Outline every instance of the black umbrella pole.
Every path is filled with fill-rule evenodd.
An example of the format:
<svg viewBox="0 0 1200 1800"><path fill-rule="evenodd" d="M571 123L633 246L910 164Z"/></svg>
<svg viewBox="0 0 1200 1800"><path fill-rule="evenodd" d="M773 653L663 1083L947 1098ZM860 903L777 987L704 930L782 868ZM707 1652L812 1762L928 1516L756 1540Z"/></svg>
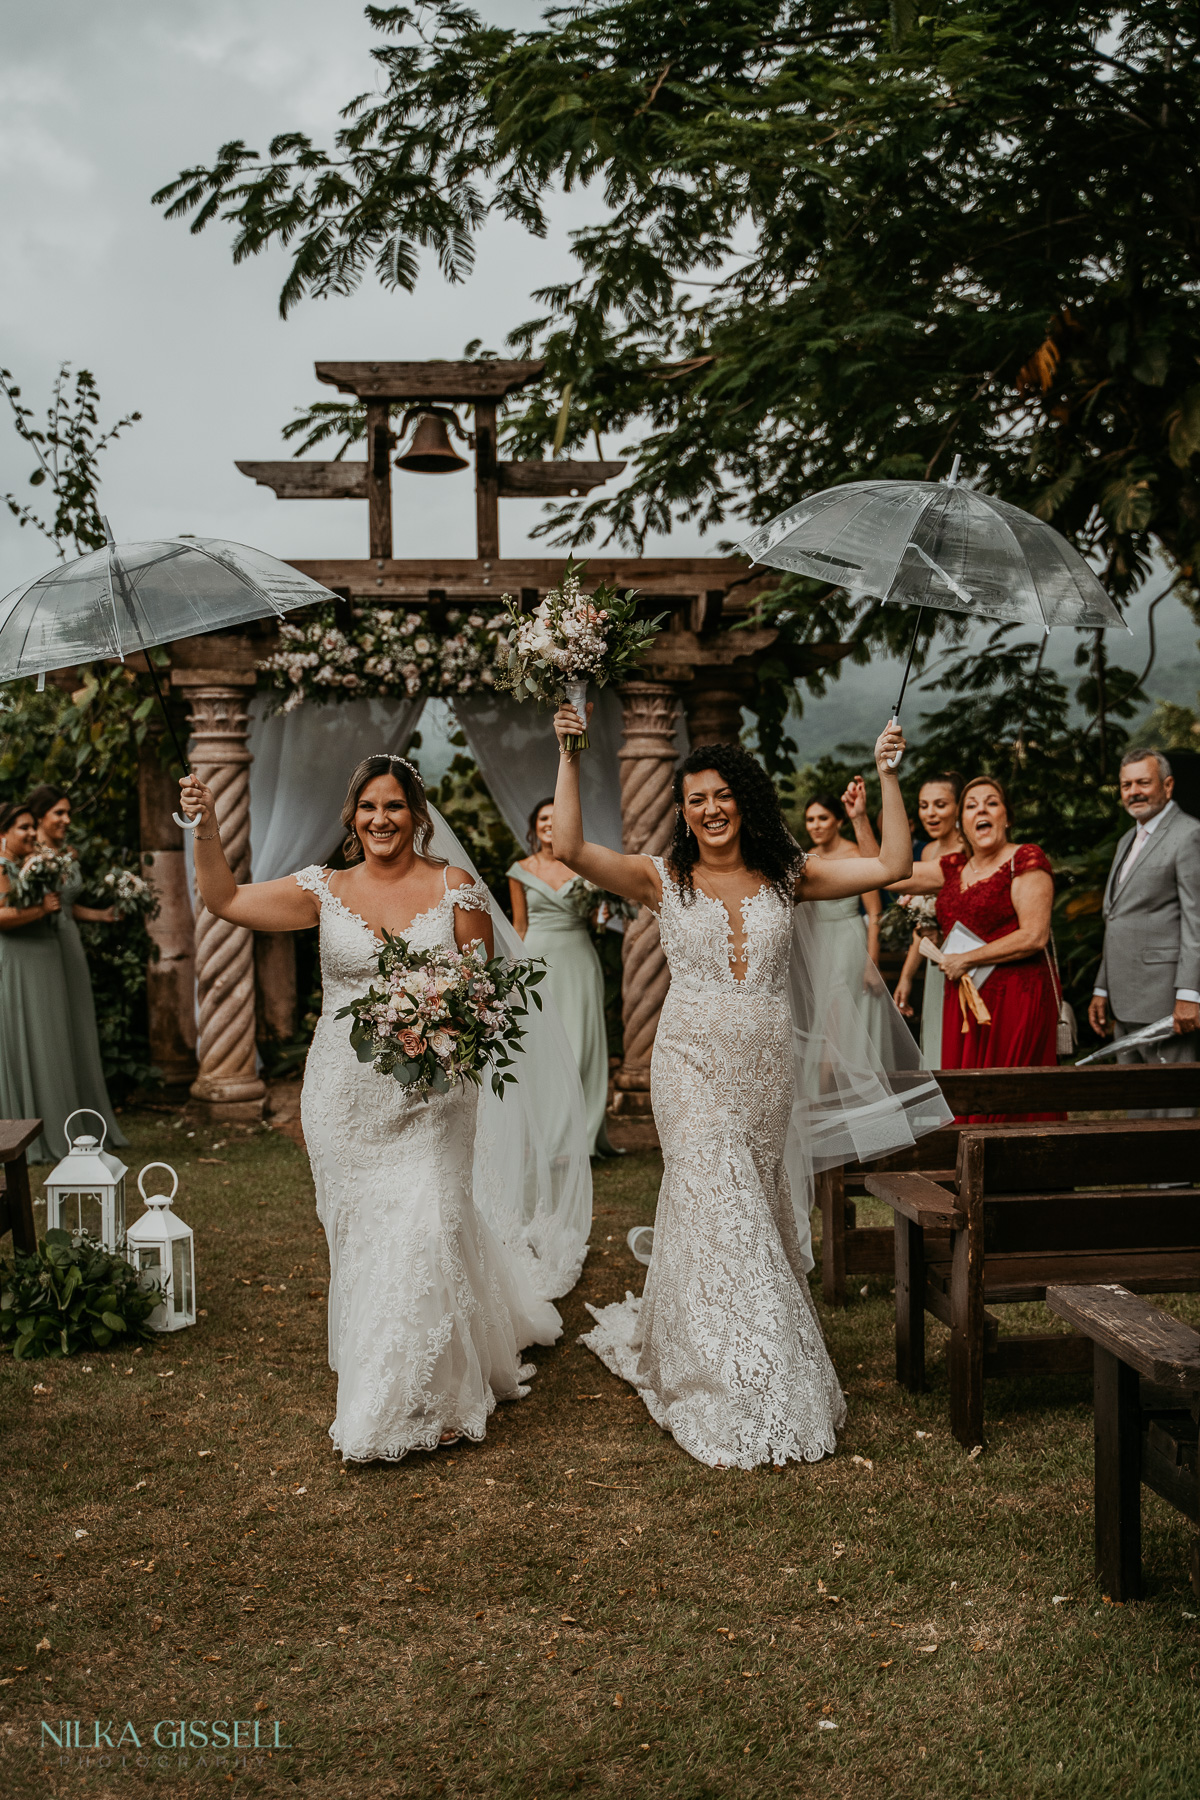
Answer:
<svg viewBox="0 0 1200 1800"><path fill-rule="evenodd" d="M893 710L892 719L899 721L901 710L911 671L919 632L920 624L924 608L919 606L917 613L898 699Z"/></svg>
<svg viewBox="0 0 1200 1800"><path fill-rule="evenodd" d="M190 773L190 769L188 759L182 747L169 712L166 701L152 658L152 653L148 649L145 654L147 666L169 735L175 751L178 762L184 774Z"/></svg>

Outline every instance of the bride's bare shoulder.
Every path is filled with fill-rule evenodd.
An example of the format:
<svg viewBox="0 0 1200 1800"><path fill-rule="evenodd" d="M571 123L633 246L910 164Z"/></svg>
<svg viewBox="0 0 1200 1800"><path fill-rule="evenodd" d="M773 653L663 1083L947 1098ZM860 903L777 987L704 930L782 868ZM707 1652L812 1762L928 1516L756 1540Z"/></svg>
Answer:
<svg viewBox="0 0 1200 1800"><path fill-rule="evenodd" d="M445 875L445 885L452 890L473 885L476 878L470 872L452 865L446 868Z"/></svg>

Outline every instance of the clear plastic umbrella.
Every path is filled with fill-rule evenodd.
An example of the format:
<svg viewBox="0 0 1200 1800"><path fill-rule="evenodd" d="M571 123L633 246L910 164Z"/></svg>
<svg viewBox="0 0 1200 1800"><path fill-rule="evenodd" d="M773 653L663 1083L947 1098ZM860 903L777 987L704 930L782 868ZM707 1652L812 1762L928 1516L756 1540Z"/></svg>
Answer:
<svg viewBox="0 0 1200 1800"><path fill-rule="evenodd" d="M740 547L754 561L827 582L855 593L919 609L894 719L899 717L923 609L930 608L968 614L990 622L1028 622L1046 631L1063 626L1094 629L1126 626L1123 618L1084 559L1048 524L1008 503L957 484L958 457L948 482L865 481L832 488L803 500L751 534Z"/></svg>
<svg viewBox="0 0 1200 1800"><path fill-rule="evenodd" d="M327 589L286 564L254 548L215 538L183 537L116 545L106 520L107 547L57 566L12 592L0 604L0 683L35 674L43 686L46 672L100 659L119 659L177 639L208 633L336 597ZM151 658L146 661L182 767L189 766L171 721Z"/></svg>

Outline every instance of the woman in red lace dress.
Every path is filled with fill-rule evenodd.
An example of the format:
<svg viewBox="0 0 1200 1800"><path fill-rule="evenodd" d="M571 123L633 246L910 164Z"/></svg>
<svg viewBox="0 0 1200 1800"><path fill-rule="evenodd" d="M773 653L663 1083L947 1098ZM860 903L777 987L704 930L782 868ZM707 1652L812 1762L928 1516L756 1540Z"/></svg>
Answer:
<svg viewBox="0 0 1200 1800"><path fill-rule="evenodd" d="M941 1063L947 1068L1055 1066L1058 1000L1046 950L1049 941L1054 887L1049 861L1039 846L1009 842L1010 811L1003 785L994 777L980 776L965 785L960 802L961 829L969 850L915 866L912 878L897 891L936 894L937 917L944 938L958 922L984 941L983 947L944 957L945 991ZM996 964L980 991L991 1015L991 1024L981 1025L968 1012L965 1032L957 982L974 967ZM971 1122L1056 1119L1064 1114L971 1115Z"/></svg>

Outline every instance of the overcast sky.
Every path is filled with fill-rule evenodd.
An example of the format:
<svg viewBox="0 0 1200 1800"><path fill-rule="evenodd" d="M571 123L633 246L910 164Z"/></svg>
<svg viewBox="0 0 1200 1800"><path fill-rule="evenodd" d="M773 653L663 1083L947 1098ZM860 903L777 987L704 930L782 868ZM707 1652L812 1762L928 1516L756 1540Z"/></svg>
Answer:
<svg viewBox="0 0 1200 1800"><path fill-rule="evenodd" d="M0 357L39 412L60 359L92 369L101 386L105 419L136 407L144 419L105 456L103 502L119 538L190 531L251 543L281 556L365 555L366 507L356 502L281 502L236 472L234 459L280 459L290 453L278 434L296 406L335 395L312 376L314 360L456 358L473 337L500 351L506 332L536 311L528 296L570 269L566 234L594 214L601 197L584 193L558 202L550 240L538 242L501 221L484 232L473 279L453 288L430 269L414 296L387 294L369 281L353 298L304 302L285 323L276 310L285 259L273 254L233 267L228 228L218 225L196 238L149 203L152 192L189 164L209 161L221 142L240 136L262 151L275 131L297 127L330 145L339 107L376 81L360 0L3 0L4 56L0 71ZM473 555L473 492L467 472L451 479L396 475L395 553ZM850 672L805 719L804 750L846 737L852 718L877 709L895 674L879 665ZM1164 643L1151 689L1193 703L1198 677L1194 624L1171 600L1158 610ZM0 515L0 595L47 565L49 546ZM30 498L27 454L0 416L0 485ZM501 507L502 554L519 551L545 503L505 501ZM499 21L535 24L541 10L529 0L487 0L478 9ZM686 525L659 547L677 554L714 553L715 545ZM1144 661L1144 605L1135 608L1136 638L1112 643L1120 661ZM1069 633L1058 633L1054 661L1070 661Z"/></svg>

